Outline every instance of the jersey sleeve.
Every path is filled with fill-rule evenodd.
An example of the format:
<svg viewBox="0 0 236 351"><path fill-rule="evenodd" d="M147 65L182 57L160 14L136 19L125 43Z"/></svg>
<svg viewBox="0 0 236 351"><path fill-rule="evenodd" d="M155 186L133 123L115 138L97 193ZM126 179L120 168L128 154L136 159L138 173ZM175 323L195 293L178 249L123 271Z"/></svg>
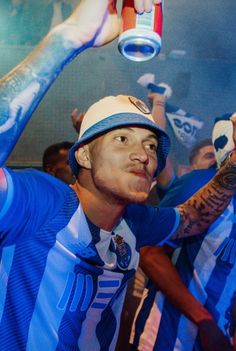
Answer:
<svg viewBox="0 0 236 351"><path fill-rule="evenodd" d="M129 207L127 214L128 219L127 220L128 223L135 235L137 240L137 248L149 245L162 245L174 234L177 229L179 225L180 218L179 211L175 208L167 208L153 207L146 205L133 205Z"/></svg>
<svg viewBox="0 0 236 351"><path fill-rule="evenodd" d="M11 202L11 194L8 190L8 185L9 185L7 181L7 173L2 167L0 170L0 222L1 220L1 219L7 211L7 209L9 205Z"/></svg>
<svg viewBox="0 0 236 351"><path fill-rule="evenodd" d="M4 172L7 185L6 189L2 186L0 216L0 239L6 243L11 244L17 240L21 240L27 237L28 233L32 233L38 229L47 221L54 217L65 199L66 195L70 189L68 186L55 178L45 173L36 170L30 169L22 171L13 171L5 168L3 171Z"/></svg>
<svg viewBox="0 0 236 351"><path fill-rule="evenodd" d="M213 177L216 172L215 169L208 169L204 170L197 170L187 174L177 179L172 186L165 195L161 201L160 204L161 207L167 207L171 206L175 207L180 204L184 203L187 200Z"/></svg>

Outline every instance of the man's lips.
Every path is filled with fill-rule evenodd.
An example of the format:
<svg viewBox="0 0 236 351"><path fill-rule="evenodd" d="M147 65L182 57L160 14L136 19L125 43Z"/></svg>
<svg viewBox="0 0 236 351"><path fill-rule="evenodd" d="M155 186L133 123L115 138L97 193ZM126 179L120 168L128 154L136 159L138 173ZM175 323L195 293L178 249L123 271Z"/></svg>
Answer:
<svg viewBox="0 0 236 351"><path fill-rule="evenodd" d="M147 173L144 169L134 169L130 170L131 171L129 172L133 174L140 177L141 178L148 179L150 178Z"/></svg>

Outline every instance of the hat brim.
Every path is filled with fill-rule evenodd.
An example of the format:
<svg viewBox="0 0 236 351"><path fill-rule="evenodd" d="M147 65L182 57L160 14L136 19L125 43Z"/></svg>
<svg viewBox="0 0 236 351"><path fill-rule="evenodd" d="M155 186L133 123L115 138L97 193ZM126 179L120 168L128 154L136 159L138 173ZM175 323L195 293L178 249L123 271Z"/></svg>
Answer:
<svg viewBox="0 0 236 351"><path fill-rule="evenodd" d="M170 148L170 140L167 134L158 125L147 118L139 114L131 113L120 113L108 117L98 122L88 129L71 148L69 154L69 163L73 173L76 178L80 167L75 157L75 152L81 145L86 144L95 138L111 130L128 126L137 126L144 127L153 131L157 135L158 139L158 146L157 150L158 166L154 176L157 176L164 168L166 163L166 159L168 155Z"/></svg>

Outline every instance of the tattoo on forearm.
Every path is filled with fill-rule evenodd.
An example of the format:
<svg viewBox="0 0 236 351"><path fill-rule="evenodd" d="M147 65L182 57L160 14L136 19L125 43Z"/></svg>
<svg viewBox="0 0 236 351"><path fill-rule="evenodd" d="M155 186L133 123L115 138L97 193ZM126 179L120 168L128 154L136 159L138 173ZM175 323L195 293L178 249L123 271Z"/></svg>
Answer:
<svg viewBox="0 0 236 351"><path fill-rule="evenodd" d="M65 65L71 61L77 54L85 49L90 44L84 45L77 37L77 26L72 23L72 25L67 23L55 27L43 40L28 57L0 80L0 143L2 146L0 153L0 162L1 166L5 162L24 128L36 108L51 85L55 80Z"/></svg>
<svg viewBox="0 0 236 351"><path fill-rule="evenodd" d="M230 190L236 190L236 164L233 163L230 159L228 157L225 163L216 175L215 178L215 179L221 187Z"/></svg>
<svg viewBox="0 0 236 351"><path fill-rule="evenodd" d="M222 213L229 203L236 189L236 165L229 159L227 159L224 164L213 179L205 186L201 189L182 205L178 206L181 216L181 223L179 229L175 234L175 238L184 237L204 232L217 217Z"/></svg>

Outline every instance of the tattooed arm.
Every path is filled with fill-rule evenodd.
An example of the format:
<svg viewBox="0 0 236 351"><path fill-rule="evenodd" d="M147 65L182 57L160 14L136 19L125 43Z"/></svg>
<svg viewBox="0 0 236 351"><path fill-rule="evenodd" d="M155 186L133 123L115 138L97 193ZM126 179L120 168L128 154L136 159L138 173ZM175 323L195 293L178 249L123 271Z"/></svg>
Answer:
<svg viewBox="0 0 236 351"><path fill-rule="evenodd" d="M68 63L82 51L88 47L99 46L108 42L117 36L118 32L118 19L115 10L108 4L112 1L106 0L97 1L89 0L82 0L71 16L63 23L52 30L31 54L14 69L0 80L0 146L1 144L0 159L1 165L4 163L34 111L51 85L58 76L66 64Z"/></svg>
<svg viewBox="0 0 236 351"><path fill-rule="evenodd" d="M180 225L178 229L173 236L174 239L186 237L204 232L217 217L222 213L229 203L236 189L236 151L235 149L222 165L217 173L209 183L203 187L188 200L177 207L179 209L181 218ZM233 137L235 143L236 137L236 117L230 117L233 124Z"/></svg>
<svg viewBox="0 0 236 351"><path fill-rule="evenodd" d="M11 71L0 80L0 143L1 147L0 156L0 166L5 162L18 139L33 113L48 90L65 66L80 53L87 48L97 46L101 46L113 40L119 34L119 22L115 8L116 0L80 0L79 4L70 17L65 21L53 29L48 34L30 55ZM136 10L140 12L146 11L150 11L152 4L160 2L159 0L134 0Z"/></svg>

